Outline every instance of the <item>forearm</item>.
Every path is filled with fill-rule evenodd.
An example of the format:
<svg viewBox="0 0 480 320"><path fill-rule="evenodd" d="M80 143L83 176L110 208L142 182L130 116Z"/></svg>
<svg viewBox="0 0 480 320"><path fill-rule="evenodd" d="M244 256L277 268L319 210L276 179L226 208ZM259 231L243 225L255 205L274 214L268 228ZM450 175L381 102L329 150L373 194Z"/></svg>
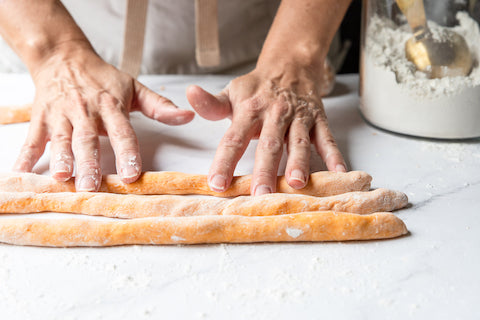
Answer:
<svg viewBox="0 0 480 320"><path fill-rule="evenodd" d="M300 65L311 67L318 67L322 66L332 40L351 1L352 0L283 0L279 8L259 58L258 65L262 65L274 61L277 63L294 63Z"/></svg>
<svg viewBox="0 0 480 320"><path fill-rule="evenodd" d="M58 0L4 0L0 2L0 33L7 43L11 46L24 62L29 70L33 74L39 66L53 54L57 52L61 52L66 53L71 50L75 50L76 47L91 48L91 47L86 37L65 8Z"/></svg>

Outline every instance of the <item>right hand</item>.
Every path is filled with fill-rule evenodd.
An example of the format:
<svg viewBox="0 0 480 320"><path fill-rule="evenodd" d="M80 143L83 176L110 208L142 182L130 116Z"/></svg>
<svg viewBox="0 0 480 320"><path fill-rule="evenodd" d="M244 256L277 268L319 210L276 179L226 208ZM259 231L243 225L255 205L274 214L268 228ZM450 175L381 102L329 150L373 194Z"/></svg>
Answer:
<svg viewBox="0 0 480 320"><path fill-rule="evenodd" d="M60 181L66 181L72 177L75 161L76 191L96 191L100 188L101 179L99 135L104 134L108 135L115 154L117 172L125 183L136 182L142 170L138 141L129 120L129 111L140 111L151 118L169 125L179 125L187 123L193 119L194 115L192 111L179 109L169 100L148 89L133 78L105 62L97 55L86 41L73 41L61 44L32 71L32 77L36 87L36 94L33 105L31 121L27 137L13 170L21 172L30 172L43 153L47 142L51 141L51 151L50 170L54 178Z"/></svg>

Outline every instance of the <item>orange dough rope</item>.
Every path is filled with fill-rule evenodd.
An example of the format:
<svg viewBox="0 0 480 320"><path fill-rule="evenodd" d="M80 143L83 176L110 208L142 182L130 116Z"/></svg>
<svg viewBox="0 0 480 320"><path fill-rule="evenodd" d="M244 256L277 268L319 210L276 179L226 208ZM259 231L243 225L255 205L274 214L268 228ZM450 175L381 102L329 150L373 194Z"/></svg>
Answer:
<svg viewBox="0 0 480 320"><path fill-rule="evenodd" d="M324 211L272 216L253 217L237 216L221 216L213 215L189 217L162 217L125 220L98 221L83 219L36 219L14 218L0 219L0 242L19 245L63 247L84 246L108 246L138 244L188 244L211 243L239 243L301 241L337 241L381 239L398 237L407 233L407 229L402 221L391 213L376 213L365 215Z"/></svg>
<svg viewBox="0 0 480 320"><path fill-rule="evenodd" d="M251 175L240 176L234 177L230 188L220 193L214 192L208 187L206 175L189 174L177 172L144 172L136 182L129 184L123 183L118 175L107 175L103 177L99 192L104 192L124 194L189 194L210 195L222 197L232 197L250 194ZM281 193L302 194L316 196L330 196L355 191L365 191L370 190L371 176L364 172L358 171L353 171L346 173L339 173L323 171L312 173L306 187L298 190L292 188L288 185L284 176L278 177L277 192ZM75 192L74 179L64 182L59 182L48 176L26 173L13 173L0 176L0 191L7 192L34 192L38 193L49 192Z"/></svg>
<svg viewBox="0 0 480 320"><path fill-rule="evenodd" d="M401 192L384 189L379 189L368 192L354 192L328 197L317 197L302 195L276 194L269 194L255 197L249 196L243 196L231 199L225 199L213 197L191 197L168 195L125 195L102 193L89 193L85 192L69 193L0 193L0 213L16 213L63 212L103 216L114 218L135 218L169 216L229 215L262 216L288 214L311 211L325 211L329 210L362 214L384 211L392 211L406 206L408 202L407 196Z"/></svg>
<svg viewBox="0 0 480 320"><path fill-rule="evenodd" d="M31 104L20 106L0 106L0 124L10 124L30 121L31 113L31 108L32 108Z"/></svg>

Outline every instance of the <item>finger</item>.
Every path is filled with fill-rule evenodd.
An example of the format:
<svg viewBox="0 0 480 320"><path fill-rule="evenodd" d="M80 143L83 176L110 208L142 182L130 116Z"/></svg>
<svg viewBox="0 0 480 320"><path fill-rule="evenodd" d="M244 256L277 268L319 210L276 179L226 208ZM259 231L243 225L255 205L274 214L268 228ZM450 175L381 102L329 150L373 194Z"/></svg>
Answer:
<svg viewBox="0 0 480 320"><path fill-rule="evenodd" d="M147 116L160 122L170 125L181 125L189 122L193 119L195 115L193 111L180 109L170 100L164 97L159 95L146 87L137 81L135 81L135 93L136 93L132 110L139 110Z"/></svg>
<svg viewBox="0 0 480 320"><path fill-rule="evenodd" d="M325 115L320 115L317 119L312 133L315 147L317 151L320 155L325 163L329 171L340 172L346 172L347 170L345 162L341 153L339 150L335 140L329 128L326 117Z"/></svg>
<svg viewBox="0 0 480 320"><path fill-rule="evenodd" d="M208 179L209 186L213 191L220 192L224 191L229 187L232 180L235 168L238 162L243 154L254 134L258 130L259 124L258 120L253 119L249 117L243 117L234 120L231 125L227 130L221 140L218 147L212 164L210 168Z"/></svg>
<svg viewBox="0 0 480 320"><path fill-rule="evenodd" d="M47 128L43 120L38 117L32 118L32 120L30 124L26 140L22 147L19 155L12 169L13 171L22 172L31 172L34 166L38 161L44 152L45 148L47 142L48 132Z"/></svg>
<svg viewBox="0 0 480 320"><path fill-rule="evenodd" d="M137 180L141 173L141 157L140 155L138 141L134 130L126 116L122 112L118 111L111 111L102 115L104 126L106 130L116 157L116 164L117 172L120 176L123 182L130 183Z"/></svg>
<svg viewBox="0 0 480 320"><path fill-rule="evenodd" d="M96 191L100 188L101 180L99 142L98 135L95 126L87 120L83 119L73 123L72 148L76 164L76 177L75 182L77 191Z"/></svg>
<svg viewBox="0 0 480 320"><path fill-rule="evenodd" d="M50 140L51 140L50 148L51 152L50 164L50 168L53 178L60 181L65 181L71 178L73 173L73 165L72 140L72 127L67 118L63 118L58 121L53 129Z"/></svg>
<svg viewBox="0 0 480 320"><path fill-rule="evenodd" d="M271 114L265 121L261 131L255 155L255 160L251 191L252 195L260 195L275 192L276 190L276 184L278 167L282 156L283 151L284 139L288 124L287 123L281 112L277 114ZM272 105L272 109L279 109Z"/></svg>
<svg viewBox="0 0 480 320"><path fill-rule="evenodd" d="M309 163L310 159L310 151L311 143L309 133L312 127L313 119L297 118L292 123L289 129L287 141L287 146L288 156L285 174L288 184L295 189L301 189L307 185L310 167Z"/></svg>
<svg viewBox="0 0 480 320"><path fill-rule="evenodd" d="M226 92L222 91L219 95L215 96L204 90L200 86L192 85L187 88L186 92L186 96L188 100L191 105L199 115L208 120L212 120L214 121L223 119L232 114L232 110L229 98Z"/></svg>

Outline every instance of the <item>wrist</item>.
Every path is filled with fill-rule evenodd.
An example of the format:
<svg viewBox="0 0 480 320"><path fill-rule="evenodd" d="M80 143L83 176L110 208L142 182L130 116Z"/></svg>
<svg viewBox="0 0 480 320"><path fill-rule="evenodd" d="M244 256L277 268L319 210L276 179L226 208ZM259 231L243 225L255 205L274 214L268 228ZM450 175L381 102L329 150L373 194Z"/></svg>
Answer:
<svg viewBox="0 0 480 320"><path fill-rule="evenodd" d="M283 44L277 45L275 49L264 48L258 59L257 66L261 68L267 65L290 65L302 69L321 70L328 51L328 47L314 42L300 42L293 45L289 44Z"/></svg>
<svg viewBox="0 0 480 320"><path fill-rule="evenodd" d="M29 52L28 57L24 57L24 60L34 80L39 72L50 65L62 63L66 63L70 61L78 61L79 66L87 55L93 54L96 55L93 48L86 38L76 39L61 41L51 45L41 45L33 47Z"/></svg>
<svg viewBox="0 0 480 320"><path fill-rule="evenodd" d="M316 44L312 45L301 45L289 46L287 50L266 50L260 56L257 63L256 68L259 72L265 71L273 76L276 74L291 73L297 73L300 75L308 76L309 78L314 79L319 76L323 69L324 61L326 57L327 50L323 50L321 46Z"/></svg>

